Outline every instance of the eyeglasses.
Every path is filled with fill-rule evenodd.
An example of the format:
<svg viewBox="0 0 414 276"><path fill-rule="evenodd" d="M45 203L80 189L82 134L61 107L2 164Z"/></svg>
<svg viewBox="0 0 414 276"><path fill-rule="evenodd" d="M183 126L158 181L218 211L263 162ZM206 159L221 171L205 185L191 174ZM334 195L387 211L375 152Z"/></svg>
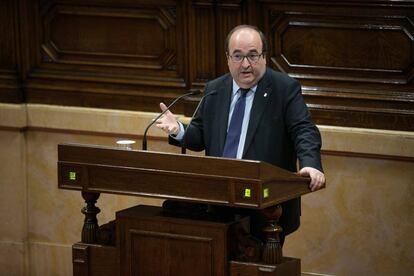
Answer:
<svg viewBox="0 0 414 276"><path fill-rule="evenodd" d="M251 63L257 63L262 55L264 55L264 52L263 52L259 54L253 53L246 55L239 54L229 55L228 56L231 60L233 62L242 63L245 57Z"/></svg>

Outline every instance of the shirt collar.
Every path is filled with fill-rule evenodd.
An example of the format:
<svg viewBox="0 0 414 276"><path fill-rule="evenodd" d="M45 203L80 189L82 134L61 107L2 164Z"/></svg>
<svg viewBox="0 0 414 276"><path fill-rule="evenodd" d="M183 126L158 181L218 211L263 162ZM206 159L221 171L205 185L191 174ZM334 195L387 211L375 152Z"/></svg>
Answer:
<svg viewBox="0 0 414 276"><path fill-rule="evenodd" d="M237 84L233 78L232 95L232 97L234 97L240 88ZM252 91L253 91L254 94L257 88L257 84L249 89ZM251 93L250 91L248 94Z"/></svg>

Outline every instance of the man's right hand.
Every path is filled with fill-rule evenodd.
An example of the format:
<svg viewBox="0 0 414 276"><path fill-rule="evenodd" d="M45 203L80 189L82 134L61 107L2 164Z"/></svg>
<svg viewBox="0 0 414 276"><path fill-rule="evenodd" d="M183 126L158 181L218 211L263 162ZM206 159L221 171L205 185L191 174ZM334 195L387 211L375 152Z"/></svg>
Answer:
<svg viewBox="0 0 414 276"><path fill-rule="evenodd" d="M180 129L179 125L173 113L171 113L168 109L165 114L160 118L156 121L156 127L160 128L161 129L165 132L170 135L176 135L179 133ZM162 111L166 111L167 107L164 103L160 103L160 107Z"/></svg>

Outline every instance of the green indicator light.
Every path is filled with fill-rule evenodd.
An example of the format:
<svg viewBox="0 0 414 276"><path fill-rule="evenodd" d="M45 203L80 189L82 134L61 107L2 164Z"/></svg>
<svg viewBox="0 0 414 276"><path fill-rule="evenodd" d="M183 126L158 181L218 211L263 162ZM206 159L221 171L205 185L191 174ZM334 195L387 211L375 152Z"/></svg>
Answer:
<svg viewBox="0 0 414 276"><path fill-rule="evenodd" d="M244 197L249 198L251 197L251 189L247 188L244 190Z"/></svg>
<svg viewBox="0 0 414 276"><path fill-rule="evenodd" d="M73 171L69 172L69 180L75 181L76 179L76 172L71 172Z"/></svg>
<svg viewBox="0 0 414 276"><path fill-rule="evenodd" d="M269 197L269 188L265 188L264 190L263 188L263 197L265 198Z"/></svg>

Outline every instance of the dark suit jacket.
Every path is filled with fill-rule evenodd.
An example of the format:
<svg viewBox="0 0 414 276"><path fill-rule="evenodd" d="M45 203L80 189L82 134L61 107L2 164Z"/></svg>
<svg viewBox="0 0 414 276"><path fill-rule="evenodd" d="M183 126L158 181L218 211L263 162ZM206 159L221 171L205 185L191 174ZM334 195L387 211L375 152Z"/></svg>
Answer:
<svg viewBox="0 0 414 276"><path fill-rule="evenodd" d="M307 166L315 168L322 171L320 156L321 138L318 129L312 122L307 108L302 96L300 84L295 80L286 75L267 68L263 77L259 82L254 97L246 138L243 155L243 159L261 160L293 172L297 171L296 164L297 158L301 168ZM219 78L207 83L204 94L206 95L196 115L191 124L187 127L186 140L187 148L197 151L205 150L207 156L222 156L227 131L229 110L232 90L232 78L229 73ZM295 199L282 204L283 212L280 222L285 234L291 233L299 227L300 205L300 199ZM253 221L252 227L258 226L257 231L261 232L263 220L257 212L258 221ZM170 143L178 145L175 140L170 139Z"/></svg>

